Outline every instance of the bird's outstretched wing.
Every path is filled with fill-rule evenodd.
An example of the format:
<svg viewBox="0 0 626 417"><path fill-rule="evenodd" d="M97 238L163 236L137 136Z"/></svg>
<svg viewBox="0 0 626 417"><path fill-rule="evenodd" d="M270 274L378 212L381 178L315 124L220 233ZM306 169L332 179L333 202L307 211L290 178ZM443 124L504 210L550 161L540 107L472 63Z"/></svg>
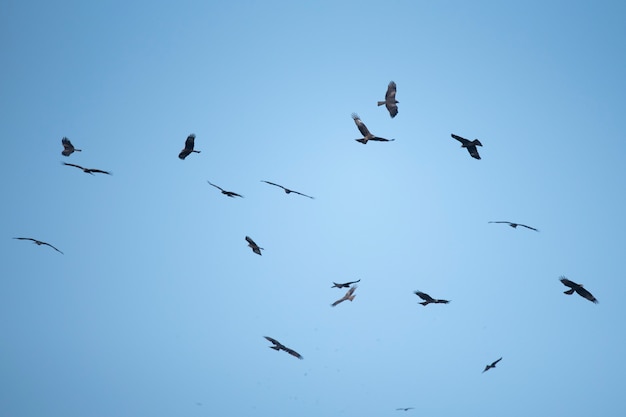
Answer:
<svg viewBox="0 0 626 417"><path fill-rule="evenodd" d="M570 280L563 276L559 278L561 279L560 280L564 285L573 289L580 287L580 285Z"/></svg>
<svg viewBox="0 0 626 417"><path fill-rule="evenodd" d="M359 280L350 282L342 283L337 283L333 282L334 285L330 288L344 288L348 287L352 284L354 284L360 282L360 278Z"/></svg>
<svg viewBox="0 0 626 417"><path fill-rule="evenodd" d="M297 191L291 190L290 191L290 192L300 195L307 197L311 199L314 199L314 197L307 195Z"/></svg>
<svg viewBox="0 0 626 417"><path fill-rule="evenodd" d="M62 150L62 155L67 156L71 155L75 151L79 152L82 150L78 149L75 149L71 142L67 137L63 137L62 140L62 144L64 148L63 152Z"/></svg>
<svg viewBox="0 0 626 417"><path fill-rule="evenodd" d="M470 142L469 140L455 134L451 134L452 138L456 139L457 140L463 144L461 145L465 145L469 143Z"/></svg>
<svg viewBox="0 0 626 417"><path fill-rule="evenodd" d="M481 158L479 154L475 145L471 144L472 145L467 145L466 148L467 149L469 154L474 158L480 160Z"/></svg>
<svg viewBox="0 0 626 417"><path fill-rule="evenodd" d="M531 230L539 232L539 230L533 227L531 227L527 225L522 224L518 224L518 225L526 228Z"/></svg>
<svg viewBox="0 0 626 417"><path fill-rule="evenodd" d="M109 175L113 175L112 174L111 172L98 169L88 169L90 172L101 173Z"/></svg>
<svg viewBox="0 0 626 417"><path fill-rule="evenodd" d="M352 117L360 132L363 136L369 139L370 136L373 136L369 131L365 124L364 124L356 113L352 113L351 117Z"/></svg>
<svg viewBox="0 0 626 417"><path fill-rule="evenodd" d="M283 350L289 354L297 358L302 360L304 358L299 353L294 350L283 346Z"/></svg>
<svg viewBox="0 0 626 417"><path fill-rule="evenodd" d="M218 189L223 192L224 190L220 187L214 184L207 180L208 183L212 186Z"/></svg>
<svg viewBox="0 0 626 417"><path fill-rule="evenodd" d="M429 295L420 291L414 291L414 295L415 294L423 300L429 302L435 302L435 300Z"/></svg>
<svg viewBox="0 0 626 417"><path fill-rule="evenodd" d="M62 254L64 253L54 246L46 242L31 238L18 237L14 237L14 239L23 240L28 240L33 242L38 245L45 245L50 247L56 251Z"/></svg>
<svg viewBox="0 0 626 417"><path fill-rule="evenodd" d="M69 166L75 167L81 169L81 170L85 170L85 168L79 165L77 165L75 164L62 162L64 165Z"/></svg>
<svg viewBox="0 0 626 417"><path fill-rule="evenodd" d="M187 138L185 142L185 146L183 150L179 153L179 158L184 160L187 156L193 152L200 153L200 151L194 150L195 138L195 134L190 134Z"/></svg>
<svg viewBox="0 0 626 417"><path fill-rule="evenodd" d="M276 346L280 347L284 346L282 344L275 339L272 338L267 336L264 336L264 338L265 338Z"/></svg>
<svg viewBox="0 0 626 417"><path fill-rule="evenodd" d="M492 361L491 367L495 367L497 364L498 363L502 360L502 357L497 360L493 362Z"/></svg>
<svg viewBox="0 0 626 417"><path fill-rule="evenodd" d="M391 117L394 118L398 113L397 103L396 98L396 85L394 81L391 81L388 86L385 98L385 105Z"/></svg>

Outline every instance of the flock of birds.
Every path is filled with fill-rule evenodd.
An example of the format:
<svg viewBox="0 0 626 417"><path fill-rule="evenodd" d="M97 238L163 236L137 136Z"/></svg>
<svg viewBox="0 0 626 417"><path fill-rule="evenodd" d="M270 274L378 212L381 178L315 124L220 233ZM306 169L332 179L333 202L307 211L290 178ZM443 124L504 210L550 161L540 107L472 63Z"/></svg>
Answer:
<svg viewBox="0 0 626 417"><path fill-rule="evenodd" d="M381 137L372 134L357 114L353 112L352 117L359 131L363 137L355 139L359 143L366 144L370 141L391 142L395 140ZM388 111L391 118L395 117L398 113L396 96L397 86L392 80L388 85L384 101L377 101L378 106L384 105ZM559 281L569 289L563 292L568 295L575 293L594 303L598 303L597 299L582 285L574 282L562 276ZM332 288L348 288L347 292L341 297L330 305L334 307L346 301L353 301L356 296L355 291L360 280L341 283L333 283ZM477 150L478 146L483 146L479 139L469 140L455 134L451 134L452 138L460 142L462 148L466 148L471 157L480 160L481 158ZM178 156L182 161L193 153L200 153L201 151L195 149L195 134L189 134L183 147ZM301 354L269 336L264 336L271 344L270 348L277 351L283 351L299 359L304 359ZM419 291L413 291L422 301L418 303L424 306L431 304L448 304L450 300L433 298L427 293ZM110 171L93 168L88 168L75 164L63 162L63 165L77 168L90 175L99 174L113 175ZM76 149L67 137L63 137L61 141L63 148L62 155L68 157L75 152L81 152L81 149ZM287 194L296 194L313 200L314 197L269 181L261 180L266 184L280 188ZM39 246L48 246L63 255L63 252L51 244L40 240L28 237L14 237L18 240L30 241ZM488 223L507 224L513 228L522 227L539 233L536 228L523 224L509 221L491 221ZM226 190L217 185L207 181L211 186L216 188L224 195L231 198L244 198L242 194ZM254 254L261 255L262 248L249 236L244 237ZM483 373L493 368L503 359L502 357L485 366ZM414 407L397 408L398 411L408 411Z"/></svg>

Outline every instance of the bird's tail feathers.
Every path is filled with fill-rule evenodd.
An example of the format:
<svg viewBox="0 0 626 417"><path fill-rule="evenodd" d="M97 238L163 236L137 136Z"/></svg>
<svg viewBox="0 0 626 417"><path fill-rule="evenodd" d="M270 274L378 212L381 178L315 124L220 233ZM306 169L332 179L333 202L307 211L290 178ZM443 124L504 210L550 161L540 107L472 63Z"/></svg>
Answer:
<svg viewBox="0 0 626 417"><path fill-rule="evenodd" d="M378 101L377 104L379 106L383 105L387 102L383 101Z"/></svg>
<svg viewBox="0 0 626 417"><path fill-rule="evenodd" d="M277 346L270 346L268 347L275 350L278 351L281 349Z"/></svg>
<svg viewBox="0 0 626 417"><path fill-rule="evenodd" d="M359 142L363 144L367 144L368 140L369 139L363 138L359 139L354 139L358 142Z"/></svg>
<svg viewBox="0 0 626 417"><path fill-rule="evenodd" d="M576 291L573 289L571 289L563 292L566 294L571 295Z"/></svg>
<svg viewBox="0 0 626 417"><path fill-rule="evenodd" d="M356 296L356 294L352 295L347 298L349 301L353 301L353 300Z"/></svg>
<svg viewBox="0 0 626 417"><path fill-rule="evenodd" d="M192 150L192 152L199 153L201 153L201 151L197 150Z"/></svg>
<svg viewBox="0 0 626 417"><path fill-rule="evenodd" d="M426 301L418 303L424 306L428 305L430 303Z"/></svg>

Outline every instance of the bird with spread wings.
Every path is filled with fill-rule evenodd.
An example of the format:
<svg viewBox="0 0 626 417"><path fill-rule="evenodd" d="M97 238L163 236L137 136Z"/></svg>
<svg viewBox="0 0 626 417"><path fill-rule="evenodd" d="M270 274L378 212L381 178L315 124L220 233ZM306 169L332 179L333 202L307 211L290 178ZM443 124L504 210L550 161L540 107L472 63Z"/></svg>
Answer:
<svg viewBox="0 0 626 417"><path fill-rule="evenodd" d="M187 138L185 142L185 146L183 150L179 153L179 157L182 161L183 160L189 155L192 153L199 153L202 151L194 150L195 140L195 134L190 134Z"/></svg>
<svg viewBox="0 0 626 417"><path fill-rule="evenodd" d="M266 336L263 337L265 338L273 344L273 346L268 346L268 347L277 351L278 351L282 350L299 359L303 359L302 355L301 355L297 352L285 346L276 340L270 337Z"/></svg>
<svg viewBox="0 0 626 417"><path fill-rule="evenodd" d="M311 199L314 199L314 197L310 196L294 190L290 189L278 184L264 180L262 180L260 181L268 184L281 188L285 191L286 194L294 193L295 194L301 195L307 197Z"/></svg>
<svg viewBox="0 0 626 417"><path fill-rule="evenodd" d="M355 284L354 286L350 287L350 288L342 298L338 300L331 304L332 308L339 304L346 300L353 301L356 295L353 295L353 294L357 287Z"/></svg>
<svg viewBox="0 0 626 417"><path fill-rule="evenodd" d="M255 253L259 255L262 255L261 250L264 250L264 248L259 247L250 237L246 236L245 239L248 243L248 245L252 250Z"/></svg>
<svg viewBox="0 0 626 417"><path fill-rule="evenodd" d="M62 140L62 144L64 148L63 152L62 150L62 155L64 156L68 156L72 154L74 152L79 152L83 151L81 149L77 149L75 148L67 137L63 137Z"/></svg>
<svg viewBox="0 0 626 417"><path fill-rule="evenodd" d="M455 134L451 134L452 137L460 142L462 148L466 148L471 156L476 159L480 160L481 158L477 150L476 146L481 146L482 148L482 144L477 138L471 141Z"/></svg>
<svg viewBox="0 0 626 417"><path fill-rule="evenodd" d="M394 139L388 139L376 136L370 133L370 132L366 126L359 117L356 113L352 113L352 117L361 134L363 135L363 138L355 139L358 143L359 142L366 145L369 140L375 141L388 142L396 140Z"/></svg>
<svg viewBox="0 0 626 417"><path fill-rule="evenodd" d="M220 190L222 194L226 195L226 196L234 198L235 197L239 197L243 198L243 196L237 193L231 191L227 191L218 186L214 184L209 181L207 181L210 185Z"/></svg>
<svg viewBox="0 0 626 417"><path fill-rule="evenodd" d="M39 246L42 245L48 246L52 248L56 251L62 254L64 253L54 246L46 242L31 238L19 237L14 237L14 239L21 240L27 240L31 241L35 244Z"/></svg>
<svg viewBox="0 0 626 417"><path fill-rule="evenodd" d="M89 174L94 175L94 173L101 173L109 175L112 175L111 172L98 169L86 168L79 165L67 163L63 162L64 165L69 166L75 167L82 170L84 172Z"/></svg>
<svg viewBox="0 0 626 417"><path fill-rule="evenodd" d="M483 373L487 371L492 368L495 368L497 363L501 361L502 359L502 357L488 365L486 365L484 370L482 371Z"/></svg>
<svg viewBox="0 0 626 417"><path fill-rule="evenodd" d="M492 223L507 224L511 227L515 229L516 228L519 226L527 228L531 230L539 232L539 230L533 227L528 226L523 224L510 222L508 221L490 221L487 223Z"/></svg>
<svg viewBox="0 0 626 417"><path fill-rule="evenodd" d="M592 302L597 304L598 300L587 290L580 284L574 282L570 280L563 276L561 276L560 281L566 286L571 289L564 291L565 294L570 295L575 292L582 297Z"/></svg>
<svg viewBox="0 0 626 417"><path fill-rule="evenodd" d="M432 298L431 296L423 292L419 291L414 291L414 293L424 301L419 303L420 304L424 306L425 306L431 303L440 303L447 304L450 302L449 300L437 299Z"/></svg>
<svg viewBox="0 0 626 417"><path fill-rule="evenodd" d="M385 105L391 117L394 118L398 113L397 103L400 103L396 99L396 85L394 81L391 81L388 86L384 101L378 101L377 104L378 106Z"/></svg>
<svg viewBox="0 0 626 417"><path fill-rule="evenodd" d="M350 282L342 283L337 283L333 282L334 285L330 288L349 288L351 284L357 283L360 282L360 278L359 280Z"/></svg>

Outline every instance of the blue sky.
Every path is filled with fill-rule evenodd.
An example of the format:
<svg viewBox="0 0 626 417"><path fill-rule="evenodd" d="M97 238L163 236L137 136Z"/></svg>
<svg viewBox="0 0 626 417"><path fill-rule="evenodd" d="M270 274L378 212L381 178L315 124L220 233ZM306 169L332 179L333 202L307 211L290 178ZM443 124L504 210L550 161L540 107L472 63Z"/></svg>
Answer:
<svg viewBox="0 0 626 417"><path fill-rule="evenodd" d="M5 140L0 181L4 197L0 307L0 409L10 416L335 416L403 415L397 407L416 407L405 414L437 416L620 415L626 412L621 396L625 365L623 250L625 246L624 153L626 5L620 2L389 1L385 2L136 2L4 1L0 19L2 136ZM350 116L355 111L376 135L397 139L390 143L356 143L359 133ZM398 84L399 115L393 119L377 104L392 79ZM564 296L560 275L585 285L599 300L597 306L576 295ZM361 278L354 301L329 307L346 292L330 285ZM481 140L481 160L474 160L449 134ZM271 336L305 356L302 361L271 349L263 336ZM446 305L419 306L415 289L453 301ZM196 153L181 161L177 157L188 134L196 133ZM113 176L87 175L61 161L112 171ZM50 242L65 253L11 239L20 235ZM505 219L534 226L540 233L487 222ZM288 195L260 180L276 182L316 198ZM207 180L246 197L231 200L207 184ZM61 156L64 135L83 152ZM245 245L246 234L266 249L260 258ZM482 374L485 365L502 356L497 368Z"/></svg>

